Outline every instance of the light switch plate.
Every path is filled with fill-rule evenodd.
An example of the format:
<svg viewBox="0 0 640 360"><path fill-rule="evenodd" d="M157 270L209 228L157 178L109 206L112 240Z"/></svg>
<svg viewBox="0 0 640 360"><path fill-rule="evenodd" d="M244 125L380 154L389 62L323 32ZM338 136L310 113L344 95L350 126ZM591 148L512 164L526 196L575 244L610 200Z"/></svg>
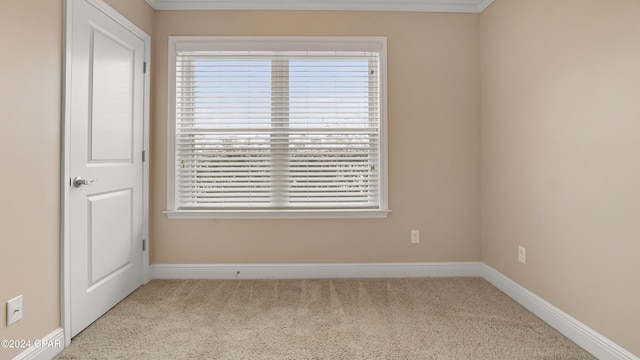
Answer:
<svg viewBox="0 0 640 360"><path fill-rule="evenodd" d="M23 315L22 300L22 294L12 299L7 302L7 326L8 326L22 319Z"/></svg>

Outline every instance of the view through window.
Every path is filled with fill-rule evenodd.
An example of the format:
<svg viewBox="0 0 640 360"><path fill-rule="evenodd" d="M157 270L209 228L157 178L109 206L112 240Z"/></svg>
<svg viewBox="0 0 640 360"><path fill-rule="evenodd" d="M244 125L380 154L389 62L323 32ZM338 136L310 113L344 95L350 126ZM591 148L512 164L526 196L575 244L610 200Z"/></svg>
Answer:
<svg viewBox="0 0 640 360"><path fill-rule="evenodd" d="M381 51L361 50L264 50L239 49L225 50L175 46L175 210L307 210L382 209L384 197L384 141L381 95Z"/></svg>

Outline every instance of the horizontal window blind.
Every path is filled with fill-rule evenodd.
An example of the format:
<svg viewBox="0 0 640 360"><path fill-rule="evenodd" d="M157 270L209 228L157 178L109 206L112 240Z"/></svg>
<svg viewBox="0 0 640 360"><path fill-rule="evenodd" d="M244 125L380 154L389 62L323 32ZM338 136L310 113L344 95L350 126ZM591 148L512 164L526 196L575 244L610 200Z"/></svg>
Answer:
<svg viewBox="0 0 640 360"><path fill-rule="evenodd" d="M215 209L377 209L380 205L381 130L380 125L380 53L375 51L204 50L179 49L176 53L175 177L176 210Z"/></svg>

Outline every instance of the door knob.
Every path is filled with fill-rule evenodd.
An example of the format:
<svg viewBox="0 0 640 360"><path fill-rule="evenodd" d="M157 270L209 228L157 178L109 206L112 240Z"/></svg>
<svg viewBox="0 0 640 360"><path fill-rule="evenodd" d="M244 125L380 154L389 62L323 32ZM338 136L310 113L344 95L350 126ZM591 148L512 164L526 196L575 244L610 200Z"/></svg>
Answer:
<svg viewBox="0 0 640 360"><path fill-rule="evenodd" d="M90 185L96 181L98 180L86 180L79 176L78 175L75 179L74 177L73 183L74 187L78 188L84 185Z"/></svg>

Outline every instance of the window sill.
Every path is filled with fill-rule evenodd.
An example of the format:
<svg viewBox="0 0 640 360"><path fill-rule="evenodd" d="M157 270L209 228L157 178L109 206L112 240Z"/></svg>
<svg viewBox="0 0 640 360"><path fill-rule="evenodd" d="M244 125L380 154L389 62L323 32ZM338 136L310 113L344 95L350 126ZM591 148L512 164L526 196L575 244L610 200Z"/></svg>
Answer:
<svg viewBox="0 0 640 360"><path fill-rule="evenodd" d="M379 210L374 210L258 210L254 211L238 210L235 211L231 210L173 210L164 212L169 219L347 219L386 218L392 210Z"/></svg>

